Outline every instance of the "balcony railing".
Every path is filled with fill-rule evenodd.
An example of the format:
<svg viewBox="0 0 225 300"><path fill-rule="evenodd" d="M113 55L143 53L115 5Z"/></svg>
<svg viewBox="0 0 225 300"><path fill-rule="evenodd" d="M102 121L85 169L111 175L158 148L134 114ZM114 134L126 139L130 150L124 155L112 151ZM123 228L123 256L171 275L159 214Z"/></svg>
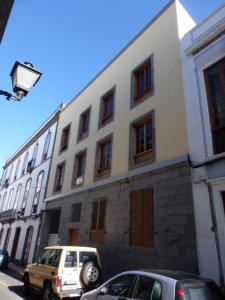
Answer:
<svg viewBox="0 0 225 300"><path fill-rule="evenodd" d="M16 218L16 214L17 210L15 209L11 209L6 211L0 212L0 223L9 223L13 222Z"/></svg>

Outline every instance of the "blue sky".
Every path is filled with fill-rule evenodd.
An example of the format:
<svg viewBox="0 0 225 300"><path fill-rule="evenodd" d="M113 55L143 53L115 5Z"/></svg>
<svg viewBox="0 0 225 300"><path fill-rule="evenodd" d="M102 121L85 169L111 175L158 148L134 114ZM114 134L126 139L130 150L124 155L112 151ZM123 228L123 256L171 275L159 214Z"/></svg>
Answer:
<svg viewBox="0 0 225 300"><path fill-rule="evenodd" d="M32 63L43 75L38 83L21 103L7 101L1 96L0 106L0 175L5 161L11 156L54 111L62 102L69 102L144 26L167 4L169 0L67 0L63 1L57 0L20 0L15 2L0 48L0 89L11 91L11 81L9 74L16 60L23 62L27 61ZM225 2L222 0L181 0L182 4L192 17L198 23L214 10Z"/></svg>

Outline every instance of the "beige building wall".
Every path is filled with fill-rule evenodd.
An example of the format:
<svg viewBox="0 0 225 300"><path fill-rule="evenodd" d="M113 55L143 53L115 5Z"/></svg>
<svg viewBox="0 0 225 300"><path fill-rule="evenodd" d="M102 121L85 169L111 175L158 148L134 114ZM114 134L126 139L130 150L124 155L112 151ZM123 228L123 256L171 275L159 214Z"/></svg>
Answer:
<svg viewBox="0 0 225 300"><path fill-rule="evenodd" d="M63 193L71 191L71 186L75 153L87 148L87 155L85 177L84 185L93 183L94 179L94 173L96 146L97 141L113 132L112 162L111 173L111 177L129 172L129 128L131 122L147 112L154 110L155 114L155 130L156 156L154 163L172 159L188 153L187 136L185 122L185 116L180 56L178 23L176 1L174 2L122 51L75 99L66 106L60 115L47 193L47 199L55 195L53 193L56 166L65 160L66 164L63 188ZM145 101L130 109L131 74L134 69L150 55L153 55L154 94ZM115 101L114 120L105 127L98 129L100 98L115 85ZM77 138L80 114L86 110L91 105L91 111L89 137L77 144ZM67 150L60 154L59 152L62 130L67 124L71 124L69 146ZM186 32L193 24L190 19L189 23L186 22Z"/></svg>

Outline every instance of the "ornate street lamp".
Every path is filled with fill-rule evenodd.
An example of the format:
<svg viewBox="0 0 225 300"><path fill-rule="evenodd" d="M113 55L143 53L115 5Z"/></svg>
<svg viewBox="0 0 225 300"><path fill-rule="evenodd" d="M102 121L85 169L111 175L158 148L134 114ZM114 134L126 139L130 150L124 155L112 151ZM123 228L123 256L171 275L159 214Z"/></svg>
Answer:
<svg viewBox="0 0 225 300"><path fill-rule="evenodd" d="M15 96L10 93L6 91L0 90L0 95L1 95L5 96L7 100L11 100L20 101L25 96L26 96L31 89L37 82L40 78L42 74L38 71L34 69L32 64L27 62L23 63L19 63L17 60L14 65L10 74L12 81L12 85Z"/></svg>

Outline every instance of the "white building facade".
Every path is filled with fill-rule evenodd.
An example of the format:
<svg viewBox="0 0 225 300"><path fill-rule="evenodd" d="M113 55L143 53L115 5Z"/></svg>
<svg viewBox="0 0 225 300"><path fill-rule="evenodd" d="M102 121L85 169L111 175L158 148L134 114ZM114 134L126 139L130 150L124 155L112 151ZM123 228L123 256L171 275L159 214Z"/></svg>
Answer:
<svg viewBox="0 0 225 300"><path fill-rule="evenodd" d="M43 204L43 200L45 195L49 171L54 144L60 110L61 106L56 111L5 163L1 181L0 194L0 248L7 249L12 261L17 263L24 264L31 263L35 255L35 249L38 245L39 233Z"/></svg>
<svg viewBox="0 0 225 300"><path fill-rule="evenodd" d="M190 161L192 168L192 181L194 204L196 231L199 268L200 274L212 278L224 286L225 270L225 166L225 3L220 8L192 30L182 39L182 57L186 112L186 117L188 132Z"/></svg>

